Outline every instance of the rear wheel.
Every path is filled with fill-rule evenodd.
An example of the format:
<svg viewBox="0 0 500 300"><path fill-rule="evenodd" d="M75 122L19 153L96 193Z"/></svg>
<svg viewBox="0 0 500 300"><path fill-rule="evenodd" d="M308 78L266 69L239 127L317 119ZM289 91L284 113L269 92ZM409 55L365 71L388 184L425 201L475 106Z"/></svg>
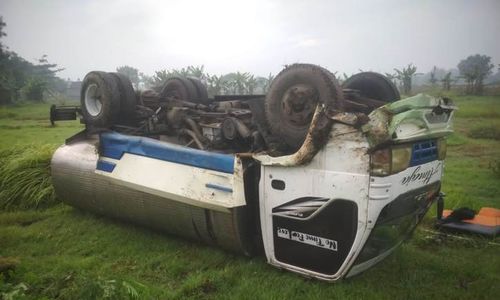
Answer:
<svg viewBox="0 0 500 300"><path fill-rule="evenodd" d="M340 110L343 108L343 100L340 88L333 74L327 70L319 66L308 64L295 64L288 67L278 74L272 83L269 91L266 97L265 106L266 118L272 134L280 140L283 145L296 150L301 146L304 141L314 114L317 104L323 104L330 108Z"/></svg>
<svg viewBox="0 0 500 300"><path fill-rule="evenodd" d="M393 82L383 75L378 73L372 72L363 72L354 75L349 78L343 83L342 87L348 89L358 90L362 96L378 100L385 102L392 102L400 100L400 96L399 92Z"/></svg>
<svg viewBox="0 0 500 300"><path fill-rule="evenodd" d="M120 73L114 72L115 73L108 73L113 76L117 85L120 96L120 105L121 109L120 118L120 123L128 125L135 125L135 118L136 106L138 103L137 97L132 84L129 78L125 75Z"/></svg>
<svg viewBox="0 0 500 300"><path fill-rule="evenodd" d="M117 84L115 81L113 76L107 73L98 71L92 71L86 75L82 83L81 96L81 106L82 114L86 124L96 127L108 127L114 124L116 120L118 120L120 113L120 97Z"/></svg>
<svg viewBox="0 0 500 300"><path fill-rule="evenodd" d="M196 88L194 84L188 79L184 77L178 76L174 76L176 77L171 77L167 79L160 93L161 97L169 97L174 98L180 100L190 101L194 102L198 96Z"/></svg>
<svg viewBox="0 0 500 300"><path fill-rule="evenodd" d="M207 87L201 82L201 80L195 77L188 77L188 79L192 82L196 89L197 93L197 98L194 102L207 105L208 104L209 104Z"/></svg>

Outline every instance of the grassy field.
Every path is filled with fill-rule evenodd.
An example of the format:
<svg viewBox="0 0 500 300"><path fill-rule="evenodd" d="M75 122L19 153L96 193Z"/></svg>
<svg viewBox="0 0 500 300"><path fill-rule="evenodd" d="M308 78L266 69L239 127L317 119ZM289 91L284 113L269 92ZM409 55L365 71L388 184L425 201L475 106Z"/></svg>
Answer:
<svg viewBox="0 0 500 300"><path fill-rule="evenodd" d="M0 256L11 258L17 266L14 271L0 276L0 294L16 294L21 299L120 299L124 298L155 299L211 298L218 299L409 299L435 298L458 299L495 299L500 293L500 239L490 240L479 237L464 236L460 238L435 234L432 224L435 213L431 210L411 240L377 266L357 277L334 284L330 284L304 278L269 266L263 257L247 258L138 227L106 219L60 204L46 210L32 210L0 211ZM454 98L460 109L456 116L456 133L450 138L443 188L447 195L446 208L467 206L476 209L484 206L500 207L500 176L497 169L500 159L500 97L472 97L458 96ZM76 122L60 123L53 127L48 126L48 105L38 104L13 107L0 107L0 149L47 144L54 148L72 134L80 130L82 126Z"/></svg>

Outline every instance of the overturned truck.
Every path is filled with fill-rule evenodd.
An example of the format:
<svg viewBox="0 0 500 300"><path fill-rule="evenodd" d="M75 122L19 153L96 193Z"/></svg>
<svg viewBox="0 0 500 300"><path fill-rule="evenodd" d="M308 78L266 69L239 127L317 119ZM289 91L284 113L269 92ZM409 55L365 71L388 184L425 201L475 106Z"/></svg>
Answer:
<svg viewBox="0 0 500 300"><path fill-rule="evenodd" d="M277 75L266 95L217 95L209 98L205 86L196 78L172 77L159 89L139 92L134 90L128 78L118 73L90 72L83 81L80 107L52 107L51 121L74 119L78 113L85 124L85 130L68 139L55 153L52 160L52 177L57 196L70 205L112 217L133 222L248 255L264 254L271 265L307 276L330 281L357 274L386 257L403 241L409 237L434 200L439 199L447 137L452 131L452 117L455 108L450 100L421 94L402 100L393 83L380 74L369 72L356 74L340 85L328 70L314 65L295 63Z"/></svg>

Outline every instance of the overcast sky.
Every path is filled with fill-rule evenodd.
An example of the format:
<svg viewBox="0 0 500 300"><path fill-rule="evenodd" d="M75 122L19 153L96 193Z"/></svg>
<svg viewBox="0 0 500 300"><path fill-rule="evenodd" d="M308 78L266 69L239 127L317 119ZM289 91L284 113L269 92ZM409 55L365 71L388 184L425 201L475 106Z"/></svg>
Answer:
<svg viewBox="0 0 500 300"><path fill-rule="evenodd" d="M313 0L251 1L221 0L201 1L179 0L172 1L90 0L71 1L57 0L36 1L0 0L0 13L7 24L4 42L11 50L32 61L46 53L51 61L67 69L59 74L65 78L82 78L91 70L113 71L120 65L130 65L149 75L160 69L180 68L189 65L204 65L208 72L218 74L239 70L261 75L278 72L285 63L304 62L319 64L333 71L352 73L358 70L389 71L413 62L422 73L429 70L435 65L447 68L456 67L459 60L469 55L478 53L493 56L493 63L500 64L500 1L463 0L435 1L317 1Z"/></svg>

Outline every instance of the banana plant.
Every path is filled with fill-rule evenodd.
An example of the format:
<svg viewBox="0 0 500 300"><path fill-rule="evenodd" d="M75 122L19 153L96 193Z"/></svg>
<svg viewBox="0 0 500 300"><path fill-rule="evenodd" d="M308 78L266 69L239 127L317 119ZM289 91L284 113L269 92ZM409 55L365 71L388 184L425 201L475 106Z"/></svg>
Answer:
<svg viewBox="0 0 500 300"><path fill-rule="evenodd" d="M404 95L405 94L410 94L412 87L412 79L414 75L418 75L416 73L417 67L411 63L406 67L405 67L400 70L395 68L396 76L396 78L402 82Z"/></svg>

